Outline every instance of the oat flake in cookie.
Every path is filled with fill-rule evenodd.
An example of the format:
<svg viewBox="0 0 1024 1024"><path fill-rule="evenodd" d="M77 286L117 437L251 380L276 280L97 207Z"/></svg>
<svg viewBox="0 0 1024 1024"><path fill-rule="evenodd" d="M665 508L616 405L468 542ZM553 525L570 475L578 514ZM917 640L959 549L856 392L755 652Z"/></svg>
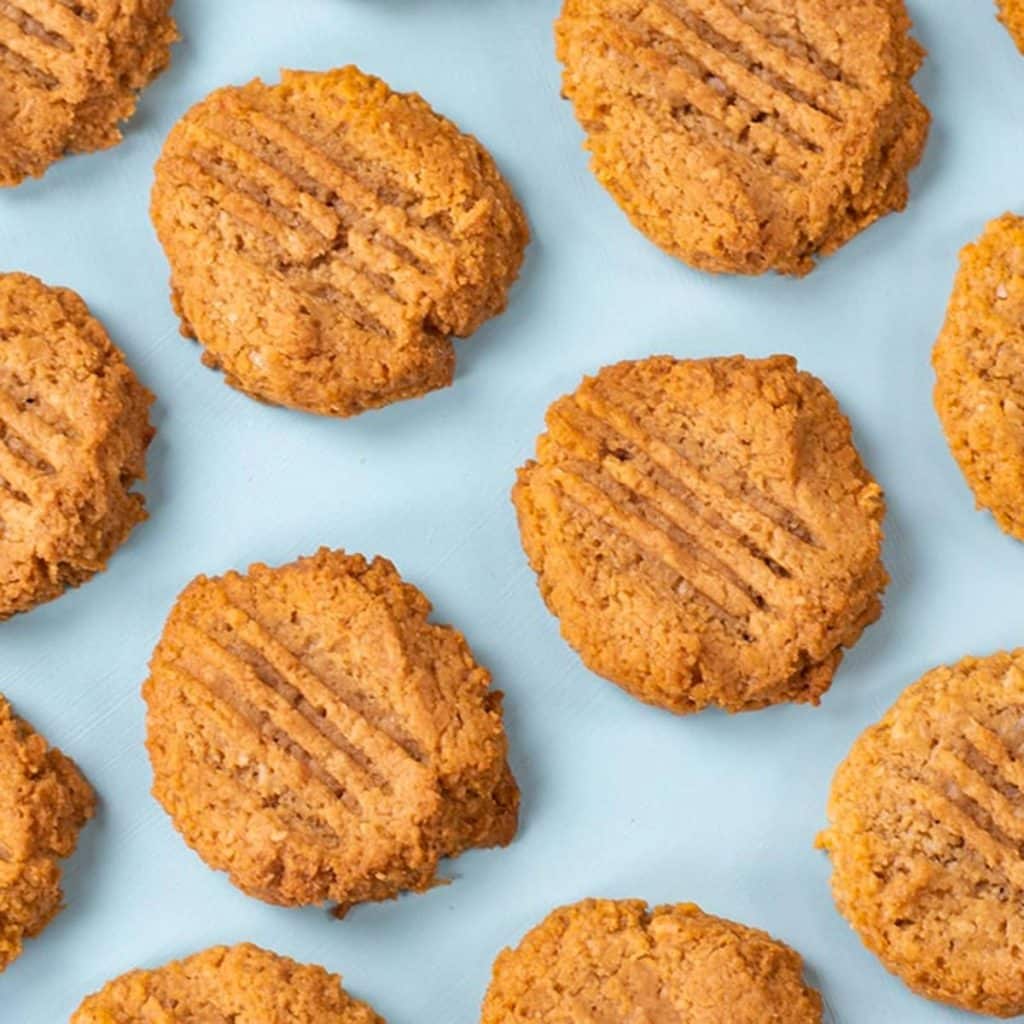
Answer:
<svg viewBox="0 0 1024 1024"><path fill-rule="evenodd" d="M786 701L815 702L828 688L844 652L881 613L880 597L888 578L880 558L885 500L852 444L850 425L827 387L785 355L759 360L737 357L682 360L661 356L606 367L550 406L534 458L520 469L513 493L523 544L548 608L559 618L563 635L589 667L642 700L683 714L712 705L739 712Z"/></svg>
<svg viewBox="0 0 1024 1024"><path fill-rule="evenodd" d="M0 187L17 185L27 177L39 177L64 154L107 149L121 141L120 124L135 112L138 92L170 64L170 45L179 37L170 12L171 0L0 0Z"/></svg>
<svg viewBox="0 0 1024 1024"><path fill-rule="evenodd" d="M637 228L664 250L703 270L757 275L768 270L801 275L877 219L907 204L909 171L918 163L928 134L929 115L910 84L925 52L908 34L911 24L902 0L566 0L556 26L557 53L564 66L563 89L583 127L594 173Z"/></svg>
<svg viewBox="0 0 1024 1024"><path fill-rule="evenodd" d="M286 906L335 903L340 914L354 903L392 898L403 890L422 891L436 885L439 861L473 848L508 844L516 832L519 792L508 766L500 694L490 689L490 674L477 664L459 631L429 622L430 604L420 591L402 580L389 561L324 550L278 569L256 564L246 573L194 579L177 601L153 656L144 694L148 707L147 744L154 772L154 793L186 840L211 867L229 872L232 882L251 896Z"/></svg>
<svg viewBox="0 0 1024 1024"><path fill-rule="evenodd" d="M818 841L833 861L832 890L838 908L884 965L921 995L979 1013L1008 1017L1024 1013L1024 974L1020 965L1024 942L1024 857L1024 649L982 658L970 657L927 673L904 692L882 719L859 737L834 777L828 807L829 826Z"/></svg>
<svg viewBox="0 0 1024 1024"><path fill-rule="evenodd" d="M349 67L325 73L284 71L279 86L256 82L218 90L191 109L171 132L158 163L150 211L171 268L172 297L185 334L199 340L206 365L223 371L229 384L263 401L328 415L349 416L451 384L455 361L452 337L466 337L506 307L508 291L518 274L529 233L521 209L487 151L416 95L394 93L380 80Z"/></svg>
<svg viewBox="0 0 1024 1024"><path fill-rule="evenodd" d="M106 568L106 563L136 525L146 518L143 497L132 488L145 474L145 453L154 433L148 418L153 397L138 381L119 351L79 296L67 289L50 287L25 274L0 274L0 620L52 599Z"/></svg>

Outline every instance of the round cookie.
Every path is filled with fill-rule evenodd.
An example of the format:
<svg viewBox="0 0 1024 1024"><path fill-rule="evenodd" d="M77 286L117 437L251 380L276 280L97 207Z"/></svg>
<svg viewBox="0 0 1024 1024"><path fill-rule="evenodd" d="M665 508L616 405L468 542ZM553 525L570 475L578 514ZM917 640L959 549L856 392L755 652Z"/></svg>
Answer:
<svg viewBox="0 0 1024 1024"><path fill-rule="evenodd" d="M1024 53L1024 0L997 0L1000 21L1004 24L1019 49Z"/></svg>
<svg viewBox="0 0 1024 1024"><path fill-rule="evenodd" d="M428 622L431 605L417 589L402 581L391 562L324 550L282 568L253 565L247 574L195 579L177 601L154 654L144 692L148 707L148 747L154 771L154 793L186 840L211 867L227 871L238 888L265 901L289 906L335 902L339 916L357 902L390 898L407 889L422 891L435 885L439 860L472 848L508 844L516 831L519 793L507 763L500 694L489 689L490 674L477 664L460 632Z"/></svg>
<svg viewBox="0 0 1024 1024"><path fill-rule="evenodd" d="M24 274L0 274L0 620L52 599L100 571L137 523L145 519L144 498L130 489L145 473L145 452L154 434L147 417L153 396L141 386L100 324L92 317L82 299L68 289L52 288Z"/></svg>
<svg viewBox="0 0 1024 1024"><path fill-rule="evenodd" d="M138 93L170 64L170 45L179 37L170 12L173 0L136 0L128 5L117 0L9 0L0 5L0 187L17 185L27 177L38 177L67 152L88 152L114 147L122 138L118 124L134 114Z"/></svg>
<svg viewBox="0 0 1024 1024"><path fill-rule="evenodd" d="M172 298L185 335L201 341L206 365L224 371L227 383L263 401L329 415L348 416L451 384L455 359L451 336L465 337L506 307L508 291L518 274L528 236L526 219L484 146L431 109L419 95L393 93L383 82L350 66L325 73L285 71L279 86L259 82L218 90L191 109L170 134L157 167L151 207L153 221L171 266Z"/></svg>
<svg viewBox="0 0 1024 1024"><path fill-rule="evenodd" d="M835 774L828 805L829 827L818 840L833 860L832 891L839 909L885 966L921 995L976 1012L1006 1017L1024 1013L1024 979L1019 956L1024 942L1024 758L1024 649L936 668L906 690L883 718L861 735Z"/></svg>
<svg viewBox="0 0 1024 1024"><path fill-rule="evenodd" d="M305 965L250 944L228 947L215 947L154 970L135 970L110 982L99 992L86 998L71 1018L70 1024L147 1024L173 1020L174 1024L213 1024L220 1021L241 1024L385 1024L368 1005L349 996L341 986L341 978L318 966Z"/></svg>
<svg viewBox="0 0 1024 1024"><path fill-rule="evenodd" d="M888 578L880 559L884 498L853 447L849 423L826 387L785 355L759 360L737 357L682 360L662 356L608 366L550 407L535 458L520 469L513 493L523 544L547 606L560 619L562 634L589 667L644 701L683 714L712 705L739 712L785 701L815 702L829 686L844 652L881 613L880 595Z"/></svg>
<svg viewBox="0 0 1024 1024"><path fill-rule="evenodd" d="M877 219L906 205L908 172L920 161L931 118L910 85L925 53L908 34L910 23L902 0L566 0L556 27L557 54L564 66L563 90L585 132L593 172L638 229L665 251L704 271L757 274L772 270L800 276Z"/></svg>
<svg viewBox="0 0 1024 1024"><path fill-rule="evenodd" d="M643 901L590 899L554 911L527 935L516 949L503 951L495 961L492 980L483 1004L481 1024L515 1024L530 1021L551 1024L575 1024L580 1021L667 1021L704 1024L822 1024L822 1000L804 981L802 960L795 951L761 931L705 914L693 903L648 908Z"/></svg>
<svg viewBox="0 0 1024 1024"><path fill-rule="evenodd" d="M1008 213L988 224L978 241L963 248L944 325L931 356L936 376L934 401L947 441L979 505L991 511L1002 530L1024 541L1024 218Z"/></svg>
<svg viewBox="0 0 1024 1024"><path fill-rule="evenodd" d="M61 910L63 898L59 860L71 856L76 846L79 831L94 813L95 798L92 790L73 762L58 750L52 748L21 719L14 715L6 699L0 694L0 973L20 955L24 939L36 937Z"/></svg>

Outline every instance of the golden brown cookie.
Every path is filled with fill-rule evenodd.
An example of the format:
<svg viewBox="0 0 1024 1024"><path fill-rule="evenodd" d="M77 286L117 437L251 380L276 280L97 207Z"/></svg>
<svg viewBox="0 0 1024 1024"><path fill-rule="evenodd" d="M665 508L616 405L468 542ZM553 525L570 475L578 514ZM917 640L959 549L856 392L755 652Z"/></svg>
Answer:
<svg viewBox="0 0 1024 1024"><path fill-rule="evenodd" d="M833 860L832 890L839 909L882 963L921 995L974 1011L1005 1017L1024 1013L1024 977L1020 959L1024 930L1024 649L936 668L906 690L882 719L862 734L835 775L828 806L829 828L818 840Z"/></svg>
<svg viewBox="0 0 1024 1024"><path fill-rule="evenodd" d="M996 0L999 11L999 19L1006 27L1017 46L1024 54L1024 0Z"/></svg>
<svg viewBox="0 0 1024 1024"><path fill-rule="evenodd" d="M853 447L849 423L826 387L785 355L757 361L740 357L682 360L661 356L607 367L550 407L535 459L520 469L513 493L523 544L549 609L560 619L562 634L591 668L642 700L684 714L715 704L734 712L786 701L815 702L829 686L844 652L881 613L880 595L888 579L880 558L885 500Z"/></svg>
<svg viewBox="0 0 1024 1024"><path fill-rule="evenodd" d="M147 416L154 397L141 386L100 324L92 317L81 298L67 289L51 288L24 274L0 274L0 620L56 597L99 572L136 524L146 518L143 497L131 489L145 474L145 453L154 433Z"/></svg>
<svg viewBox="0 0 1024 1024"><path fill-rule="evenodd" d="M36 937L60 911L63 898L59 860L71 856L77 844L79 831L94 813L95 798L92 790L73 762L58 750L52 748L21 719L14 715L5 698L0 694L0 973L22 952L23 939Z"/></svg>
<svg viewBox="0 0 1024 1024"><path fill-rule="evenodd" d="M977 242L964 247L945 322L931 357L936 375L934 402L950 447L975 496L978 506L990 510L1003 530L1024 541L1024 218L1009 213L989 223Z"/></svg>
<svg viewBox="0 0 1024 1024"><path fill-rule="evenodd" d="M910 84L925 52L908 34L910 22L901 0L567 0L556 25L557 55L564 65L563 89L585 131L593 172L638 229L667 252L702 270L754 274L772 270L800 276L878 218L906 206L908 173L920 160L931 119Z"/></svg>
<svg viewBox="0 0 1024 1024"><path fill-rule="evenodd" d="M471 848L509 844L517 827L518 790L507 763L500 694L489 689L490 675L476 663L460 632L428 622L431 605L418 589L402 581L391 562L324 550L282 568L253 565L247 574L195 579L178 599L153 657L144 695L149 706L147 743L154 771L154 793L187 841L211 867L226 870L239 889L269 902L293 906L335 901L341 914L354 903L391 898L404 889L423 891L435 884L439 861Z"/></svg>
<svg viewBox="0 0 1024 1024"><path fill-rule="evenodd" d="M134 970L107 984L101 991L86 998L71 1018L71 1024L260 1024L385 1024L368 1005L349 996L341 986L341 978L318 966L305 965L250 944L228 947L215 947L154 970Z"/></svg>
<svg viewBox="0 0 1024 1024"><path fill-rule="evenodd" d="M393 93L383 82L350 67L324 73L284 71L280 85L269 86L260 81L216 91L189 111L171 133L157 166L150 212L171 266L172 297L186 336L199 338L207 366L223 370L228 383L261 400L329 415L348 416L451 384L455 360L451 336L465 337L505 308L508 291L518 274L529 233L522 211L487 151L416 95Z"/></svg>
<svg viewBox="0 0 1024 1024"><path fill-rule="evenodd" d="M67 152L90 152L115 146L122 138L119 124L134 113L138 92L170 64L170 45L179 37L170 12L173 0L134 0L130 4L114 0L0 0L0 187L18 185L26 176L38 177Z"/></svg>
<svg viewBox="0 0 1024 1024"><path fill-rule="evenodd" d="M802 980L802 958L790 948L761 931L705 914L692 903L648 908L644 901L591 899L555 910L526 936L516 949L503 951L495 961L491 985L484 1000L481 1024L515 1024L529 1021L547 1024L579 1024L583 1021L647 1022L668 1024L821 1024L822 998Z"/></svg>

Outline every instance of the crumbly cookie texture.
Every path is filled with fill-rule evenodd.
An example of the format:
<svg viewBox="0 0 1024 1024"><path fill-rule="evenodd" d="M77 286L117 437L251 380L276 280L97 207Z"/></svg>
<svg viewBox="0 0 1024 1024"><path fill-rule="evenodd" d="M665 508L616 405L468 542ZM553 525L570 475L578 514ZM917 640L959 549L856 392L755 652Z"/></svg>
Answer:
<svg viewBox="0 0 1024 1024"><path fill-rule="evenodd" d="M1019 953L1024 943L1024 864L1019 850L1024 837L1024 649L983 658L970 657L930 672L904 692L884 717L860 736L834 777L828 808L829 827L818 839L833 861L832 890L839 909L882 963L921 995L976 1012L1006 1017L1024 1013L1024 982Z"/></svg>
<svg viewBox="0 0 1024 1024"><path fill-rule="evenodd" d="M145 474L145 453L154 433L147 416L154 397L140 385L125 360L78 295L66 289L52 288L24 274L0 274L0 620L52 599L104 569L110 557L145 515L143 497L131 489Z"/></svg>
<svg viewBox="0 0 1024 1024"><path fill-rule="evenodd" d="M1004 24L1019 49L1024 53L1024 0L997 0L1000 21Z"/></svg>
<svg viewBox="0 0 1024 1024"><path fill-rule="evenodd" d="M69 857L76 847L79 831L94 813L95 799L92 789L71 760L52 747L27 724L13 713L6 699L0 694L0 973L21 954L24 939L35 938L60 911L63 898L59 860Z"/></svg>
<svg viewBox="0 0 1024 1024"><path fill-rule="evenodd" d="M931 119L910 84L925 52L908 34L910 22L902 0L655 0L566 0L556 27L557 55L564 65L563 90L583 127L594 173L637 228L665 251L704 271L756 274L771 270L800 276L883 215L904 208L908 198L907 174L920 161Z"/></svg>
<svg viewBox="0 0 1024 1024"><path fill-rule="evenodd" d="M932 360L936 375L934 401L949 445L980 507L988 509L1004 531L1024 541L1024 218L1009 213L989 223L979 239L963 249L945 323L934 348Z"/></svg>
<svg viewBox="0 0 1024 1024"><path fill-rule="evenodd" d="M315 965L305 965L250 944L228 947L215 947L154 970L136 970L111 981L100 991L86 998L70 1019L73 1024L228 1024L386 1024L368 1005L349 996L341 986L341 978Z"/></svg>
<svg viewBox="0 0 1024 1024"><path fill-rule="evenodd" d="M844 652L881 613L880 595L889 580L880 558L885 499L853 447L850 425L826 387L785 355L759 360L737 357L682 360L661 356L607 367L550 407L535 458L520 469L513 493L523 544L548 608L559 618L563 635L589 667L642 700L684 714L712 705L739 712L785 701L816 702L830 684Z"/></svg>
<svg viewBox="0 0 1024 1024"><path fill-rule="evenodd" d="M173 0L21 0L7 0L0 8L0 187L17 185L27 177L39 177L65 153L81 153L110 148L122 139L119 125L134 113L138 93L170 64L170 46L179 37L170 12Z"/></svg>
<svg viewBox="0 0 1024 1024"><path fill-rule="evenodd" d="M529 1021L547 1024L575 1024L583 1020L705 1024L821 1024L822 998L803 981L801 956L764 932L705 914L693 903L648 908L644 901L591 899L555 910L514 949L501 952L494 965L492 981L483 1004L481 1024L516 1024Z"/></svg>
<svg viewBox="0 0 1024 1024"><path fill-rule="evenodd" d="M284 71L280 86L259 82L219 90L193 108L172 131L157 166L150 211L172 270L172 298L186 334L201 341L206 365L223 371L228 383L258 399L323 414L348 416L451 384L455 360L451 336L466 337L505 307L529 237L524 214L485 148L413 94L395 94L382 81L349 67L325 73Z"/></svg>
<svg viewBox="0 0 1024 1024"><path fill-rule="evenodd" d="M403 582L390 562L324 550L282 568L251 567L248 574L196 579L178 599L153 658L144 693L148 706L148 746L154 770L154 793L186 840L210 866L227 871L239 889L269 902L293 906L333 901L341 914L354 903L391 898L406 889L421 891L435 885L439 861L470 848L509 844L516 831L519 793L507 763L500 694L490 689L490 674L476 663L460 632L428 622L431 606L419 590Z"/></svg>

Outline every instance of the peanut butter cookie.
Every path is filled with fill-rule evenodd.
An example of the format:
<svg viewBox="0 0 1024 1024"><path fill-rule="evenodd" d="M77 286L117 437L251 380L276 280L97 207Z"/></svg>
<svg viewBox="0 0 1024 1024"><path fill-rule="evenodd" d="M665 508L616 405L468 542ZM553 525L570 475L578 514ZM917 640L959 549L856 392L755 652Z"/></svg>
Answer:
<svg viewBox="0 0 1024 1024"><path fill-rule="evenodd" d="M860 736L835 775L828 806L829 827L818 840L833 860L832 890L839 909L885 966L921 995L976 1012L1008 1017L1024 1013L1024 977L1019 954L1024 945L1024 692L1024 649L936 668L906 690L884 717Z"/></svg>
<svg viewBox="0 0 1024 1024"><path fill-rule="evenodd" d="M547 1024L577 1024L582 1021L663 1022L670 1024L821 1024L822 1002L819 994L804 983L802 959L796 952L763 932L702 913L693 903L649 909L643 901L591 899L555 910L514 949L501 952L494 965L492 981L483 1004L481 1024L516 1024L529 1021Z"/></svg>
<svg viewBox="0 0 1024 1024"><path fill-rule="evenodd" d="M285 906L337 902L339 914L356 902L391 898L404 889L422 891L435 884L439 861L471 848L508 844L517 830L518 790L507 763L499 694L489 689L490 675L475 662L462 636L452 628L429 623L430 604L417 589L403 582L390 562L324 550L282 568L253 565L248 574L196 579L179 598L153 657L144 695L148 704L148 746L154 770L154 792L186 840L211 867L228 871L233 882L250 895Z"/></svg>
<svg viewBox="0 0 1024 1024"><path fill-rule="evenodd" d="M120 123L134 114L138 92L170 64L170 45L179 37L170 12L173 0L72 0L0 0L0 187L17 185L28 176L39 177L65 153L81 153L109 148L121 141Z"/></svg>
<svg viewBox="0 0 1024 1024"><path fill-rule="evenodd" d="M62 908L60 859L70 857L76 846L79 832L94 813L95 795L72 761L51 747L21 719L14 715L6 699L0 694L0 973L22 952L23 939L36 937Z"/></svg>
<svg viewBox="0 0 1024 1024"><path fill-rule="evenodd" d="M112 554L145 515L143 497L131 488L145 473L145 452L154 432L147 419L152 396L140 385L121 354L75 292L48 286L24 274L0 274L0 620L52 599L104 569Z"/></svg>
<svg viewBox="0 0 1024 1024"><path fill-rule="evenodd" d="M919 161L928 134L929 116L910 84L925 52L908 34L910 22L901 0L567 0L556 26L557 53L564 66L563 89L585 131L593 172L638 229L669 253L702 270L751 274L772 270L800 276L877 219L907 204L909 172Z"/></svg>
<svg viewBox="0 0 1024 1024"><path fill-rule="evenodd" d="M341 986L341 979L318 966L304 965L250 944L229 947L215 947L155 970L135 970L107 984L101 991L86 998L71 1018L70 1024L206 1024L342 1024L385 1024L368 1005L350 997Z"/></svg>
<svg viewBox="0 0 1024 1024"><path fill-rule="evenodd" d="M228 383L261 400L324 414L348 416L451 384L454 368L452 336L465 337L506 307L508 290L518 274L528 233L523 213L487 151L414 94L395 94L380 80L349 67L326 73L284 71L280 86L256 82L219 90L193 108L172 131L156 169L151 215L171 266L172 298L186 334L201 341L206 365L224 371Z"/></svg>
<svg viewBox="0 0 1024 1024"><path fill-rule="evenodd" d="M1006 27L1017 46L1024 54L1024 0L997 0L1000 20Z"/></svg>
<svg viewBox="0 0 1024 1024"><path fill-rule="evenodd" d="M1024 541L1024 218L1009 213L989 223L978 241L964 248L942 332L935 345L932 360L936 375L934 400L948 443L980 507L990 510L1003 530Z"/></svg>
<svg viewBox="0 0 1024 1024"><path fill-rule="evenodd" d="M520 469L513 493L524 547L549 609L560 619L562 634L591 668L642 700L684 714L712 705L739 712L784 701L815 702L830 684L844 652L879 615L887 576L880 559L884 499L853 446L849 423L826 387L785 355L757 361L741 357L680 360L664 356L608 366L550 407L535 459Z"/></svg>

